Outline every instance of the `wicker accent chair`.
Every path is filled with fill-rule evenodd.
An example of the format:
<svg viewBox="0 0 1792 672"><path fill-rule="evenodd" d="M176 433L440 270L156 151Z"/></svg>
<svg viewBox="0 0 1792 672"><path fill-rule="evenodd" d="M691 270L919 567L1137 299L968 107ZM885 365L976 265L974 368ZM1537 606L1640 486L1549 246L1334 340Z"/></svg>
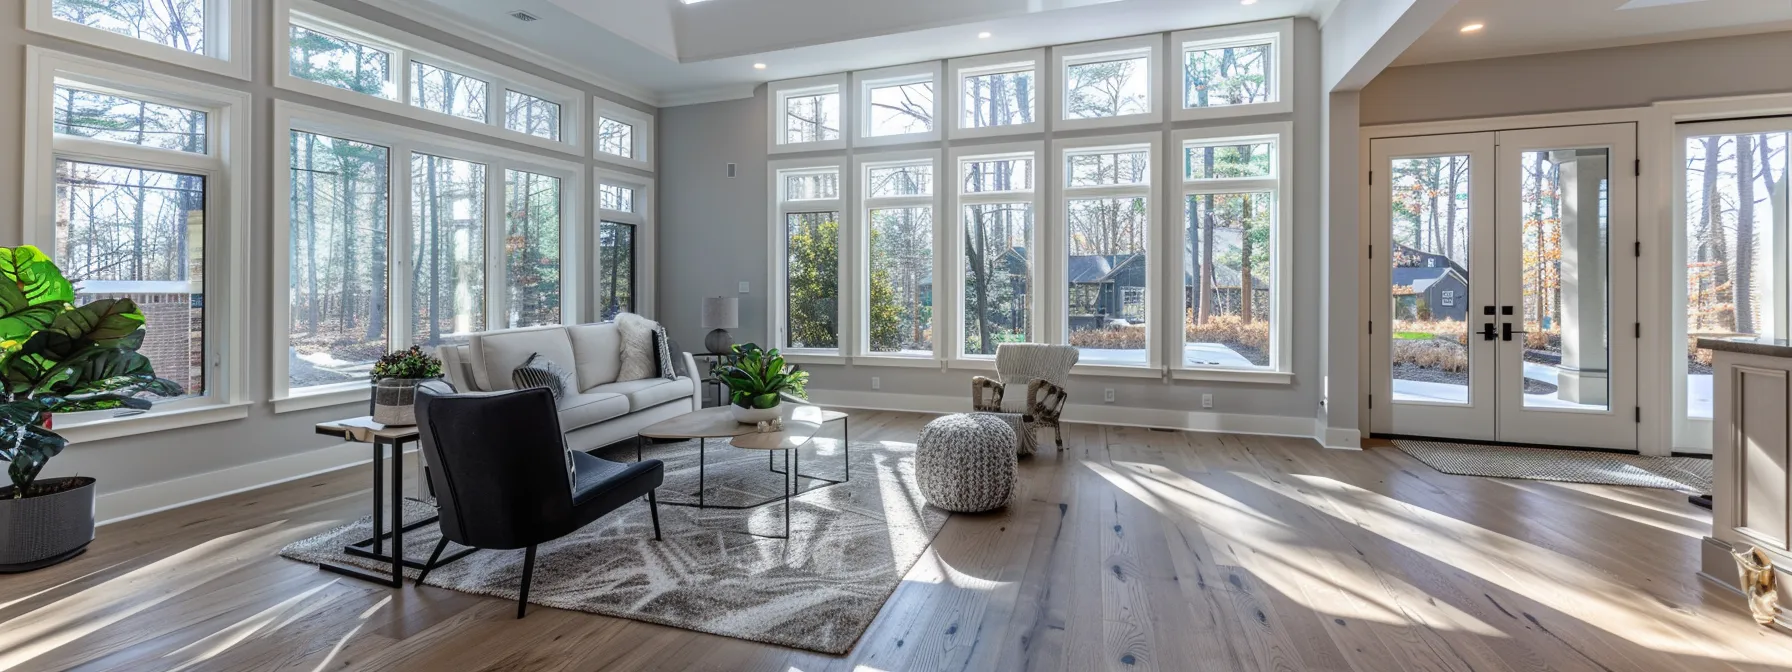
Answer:
<svg viewBox="0 0 1792 672"><path fill-rule="evenodd" d="M1053 429L1057 447L1060 451L1064 449L1060 424L1061 413L1067 400L1068 375L1081 354L1072 346L1029 343L1008 343L997 346L996 358L997 376L995 380L979 375L972 380L972 399L974 411L1021 413L1029 434L1039 427L1049 427ZM1026 384L1027 394L1024 402L1004 394L1008 387Z"/></svg>

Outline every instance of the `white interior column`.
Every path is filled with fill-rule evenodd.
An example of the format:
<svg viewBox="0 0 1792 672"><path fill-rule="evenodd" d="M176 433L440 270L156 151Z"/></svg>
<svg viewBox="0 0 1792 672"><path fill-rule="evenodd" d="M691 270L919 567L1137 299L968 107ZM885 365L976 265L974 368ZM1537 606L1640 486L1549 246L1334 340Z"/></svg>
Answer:
<svg viewBox="0 0 1792 672"><path fill-rule="evenodd" d="M1559 399L1580 404L1603 405L1608 400L1607 247L1600 209L1600 185L1607 177L1609 154L1596 150L1564 150L1551 152L1551 160L1558 168L1561 204L1561 360L1557 382Z"/></svg>

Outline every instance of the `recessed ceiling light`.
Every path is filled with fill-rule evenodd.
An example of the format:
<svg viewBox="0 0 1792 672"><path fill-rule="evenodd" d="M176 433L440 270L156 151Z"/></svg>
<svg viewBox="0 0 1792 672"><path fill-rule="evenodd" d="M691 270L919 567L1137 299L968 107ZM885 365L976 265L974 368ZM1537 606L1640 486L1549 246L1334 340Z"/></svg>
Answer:
<svg viewBox="0 0 1792 672"><path fill-rule="evenodd" d="M1241 5L1251 5L1256 4L1257 0L1241 0Z"/></svg>
<svg viewBox="0 0 1792 672"><path fill-rule="evenodd" d="M753 66L754 69L763 70L767 68L767 64L763 63L754 63Z"/></svg>
<svg viewBox="0 0 1792 672"><path fill-rule="evenodd" d="M1470 23L1464 25L1460 28L1460 32L1465 33L1471 33L1480 31L1484 28L1484 24L1480 23Z"/></svg>
<svg viewBox="0 0 1792 672"><path fill-rule="evenodd" d="M987 39L992 37L992 33L988 31L983 31L978 34L978 38L983 39Z"/></svg>

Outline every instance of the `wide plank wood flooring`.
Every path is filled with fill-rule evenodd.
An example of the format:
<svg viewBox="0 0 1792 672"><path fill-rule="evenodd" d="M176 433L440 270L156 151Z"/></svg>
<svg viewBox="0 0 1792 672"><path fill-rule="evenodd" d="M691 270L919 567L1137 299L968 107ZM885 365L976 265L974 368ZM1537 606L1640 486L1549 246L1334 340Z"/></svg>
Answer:
<svg viewBox="0 0 1792 672"><path fill-rule="evenodd" d="M1392 448L1329 452L1308 440L1069 425L1064 453L1047 452L1023 462L1017 503L997 514L953 516L849 656L833 657L608 617L536 607L520 622L510 602L430 587L389 590L276 557L282 545L366 514L370 476L366 467L315 477L105 527L85 556L46 571L0 577L0 670L766 670L1039 670L1676 671L1792 669L1792 635L1755 626L1730 593L1696 578L1698 538L1709 530L1709 515L1670 491L1445 476ZM857 412L853 438L912 442L927 415Z"/></svg>

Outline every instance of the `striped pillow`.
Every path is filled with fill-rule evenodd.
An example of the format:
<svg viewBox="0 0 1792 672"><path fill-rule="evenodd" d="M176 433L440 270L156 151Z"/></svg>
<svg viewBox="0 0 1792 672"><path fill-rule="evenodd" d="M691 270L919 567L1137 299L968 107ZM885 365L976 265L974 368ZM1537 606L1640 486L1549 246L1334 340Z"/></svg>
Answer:
<svg viewBox="0 0 1792 672"><path fill-rule="evenodd" d="M519 389L527 389L539 387L547 388L552 394L557 404L571 391L576 392L578 389L571 373L539 353L534 353L520 366L513 370L512 379L515 386Z"/></svg>

